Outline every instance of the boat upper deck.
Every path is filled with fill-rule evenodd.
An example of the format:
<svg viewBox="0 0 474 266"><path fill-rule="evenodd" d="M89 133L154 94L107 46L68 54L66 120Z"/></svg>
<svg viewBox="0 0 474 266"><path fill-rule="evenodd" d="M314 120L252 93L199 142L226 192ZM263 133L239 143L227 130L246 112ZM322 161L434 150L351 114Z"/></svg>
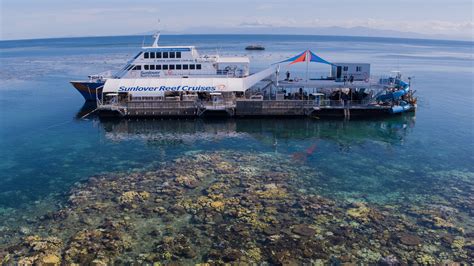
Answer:
<svg viewBox="0 0 474 266"><path fill-rule="evenodd" d="M216 76L245 77L249 75L249 58L245 56L222 56L217 54L213 55L200 55L195 46L164 46L158 45L159 35L156 33L154 43L150 46L143 46L141 50L120 70L113 75L109 76L115 78L139 78L143 79L172 77L185 78L192 76L205 76L209 77Z"/></svg>

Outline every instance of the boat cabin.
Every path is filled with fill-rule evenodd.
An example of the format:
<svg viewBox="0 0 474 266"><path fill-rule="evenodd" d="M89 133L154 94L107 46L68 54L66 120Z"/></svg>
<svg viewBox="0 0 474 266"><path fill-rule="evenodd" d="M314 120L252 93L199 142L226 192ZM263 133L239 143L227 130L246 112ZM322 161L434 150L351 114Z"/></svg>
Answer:
<svg viewBox="0 0 474 266"><path fill-rule="evenodd" d="M123 68L116 74L116 78L161 78L165 77L182 78L201 76L202 77L222 76L235 77L245 77L249 75L249 61L248 57L228 57L217 55L200 55L194 46L158 46L158 34L152 46L148 46L142 47L142 50Z"/></svg>
<svg viewBox="0 0 474 266"><path fill-rule="evenodd" d="M331 79L335 79L337 81L364 81L370 79L370 64L366 63L334 63L331 67L330 76Z"/></svg>

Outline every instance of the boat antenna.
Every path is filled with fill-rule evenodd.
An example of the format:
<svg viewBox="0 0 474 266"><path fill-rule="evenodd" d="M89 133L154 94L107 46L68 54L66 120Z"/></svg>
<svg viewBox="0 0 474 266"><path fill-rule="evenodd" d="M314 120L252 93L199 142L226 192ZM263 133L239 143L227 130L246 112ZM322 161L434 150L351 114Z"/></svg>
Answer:
<svg viewBox="0 0 474 266"><path fill-rule="evenodd" d="M158 47L158 43L160 35L159 25L158 28L153 36L154 37L154 41L152 47ZM158 26L160 23L160 19L158 19Z"/></svg>

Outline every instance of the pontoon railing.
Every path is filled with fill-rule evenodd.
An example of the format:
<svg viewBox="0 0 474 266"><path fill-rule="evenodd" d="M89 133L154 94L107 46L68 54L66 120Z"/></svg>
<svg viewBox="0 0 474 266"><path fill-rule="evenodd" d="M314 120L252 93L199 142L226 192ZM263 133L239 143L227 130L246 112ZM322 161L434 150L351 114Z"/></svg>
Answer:
<svg viewBox="0 0 474 266"><path fill-rule="evenodd" d="M316 107L348 107L346 108L355 107L360 107L364 106L364 107L368 106L372 103L376 103L374 101L370 99L366 100L334 100L322 99L324 100L314 101Z"/></svg>
<svg viewBox="0 0 474 266"><path fill-rule="evenodd" d="M194 101L130 101L125 104L126 109L165 109L186 108L195 108L196 106L196 102Z"/></svg>
<svg viewBox="0 0 474 266"><path fill-rule="evenodd" d="M150 97L146 97L147 99L133 97L133 100L124 102L112 101L107 101L102 104L104 106L131 109L160 109L193 108L198 108L210 110L223 110L236 107L239 103L244 104L248 103L253 105L257 104L265 108L277 109L300 108L322 108L327 107L346 108L369 107L376 104L376 102L370 99L362 100L331 100L325 99L303 100L260 100L260 101L238 98L240 99L233 99L213 101L193 100L177 100L149 99Z"/></svg>
<svg viewBox="0 0 474 266"><path fill-rule="evenodd" d="M212 110L220 110L230 108L234 108L236 104L234 100L219 100L217 101L197 101L196 103L198 107L207 109Z"/></svg>

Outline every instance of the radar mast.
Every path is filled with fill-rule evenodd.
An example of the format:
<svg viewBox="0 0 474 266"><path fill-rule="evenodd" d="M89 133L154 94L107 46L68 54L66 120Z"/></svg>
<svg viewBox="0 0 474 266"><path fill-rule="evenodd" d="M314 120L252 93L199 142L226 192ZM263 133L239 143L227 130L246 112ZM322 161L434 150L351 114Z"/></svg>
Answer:
<svg viewBox="0 0 474 266"><path fill-rule="evenodd" d="M160 46L158 44L159 38L161 33L159 29L160 19L158 19L158 28L154 34L153 37L154 37L154 41L152 47L156 47Z"/></svg>

